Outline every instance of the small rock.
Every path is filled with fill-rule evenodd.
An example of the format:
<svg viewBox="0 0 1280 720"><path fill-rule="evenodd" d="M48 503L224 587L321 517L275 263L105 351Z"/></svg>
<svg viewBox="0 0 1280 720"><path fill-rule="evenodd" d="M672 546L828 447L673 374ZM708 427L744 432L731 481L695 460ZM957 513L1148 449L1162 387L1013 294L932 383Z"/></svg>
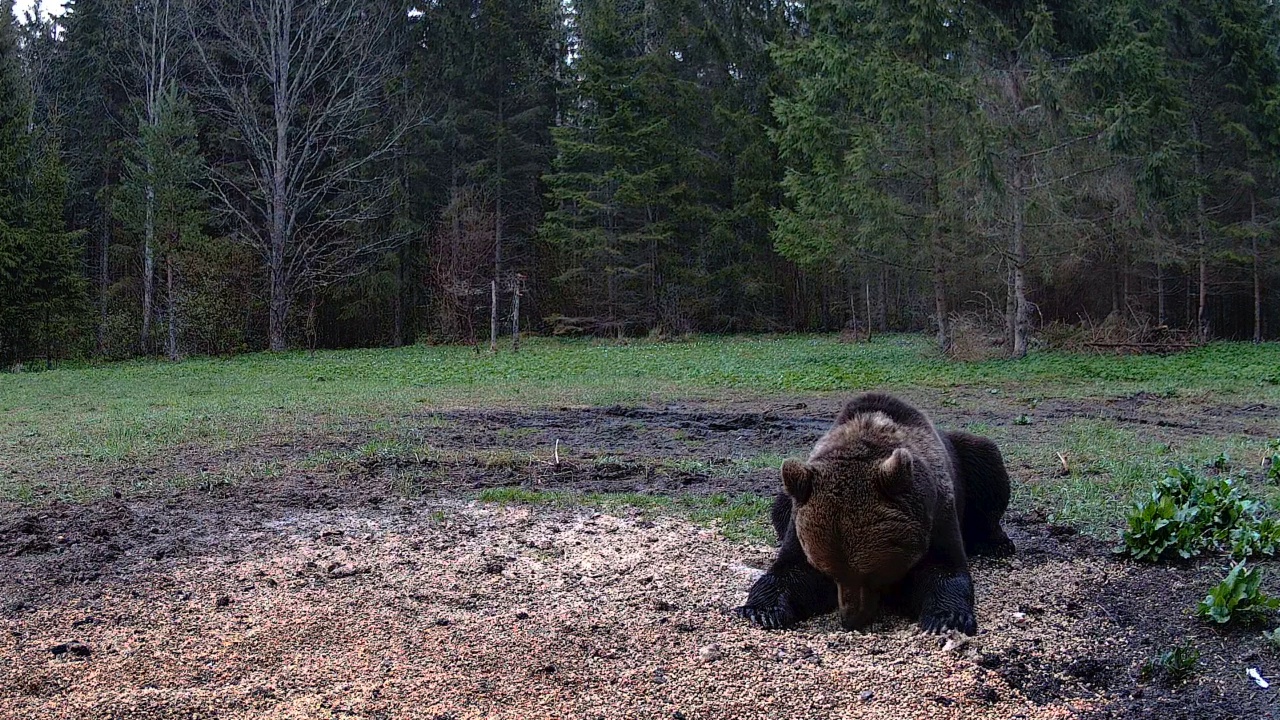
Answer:
<svg viewBox="0 0 1280 720"><path fill-rule="evenodd" d="M994 703L999 701L1000 697L998 691L988 685L979 683L968 692L968 696L974 700L987 703Z"/></svg>
<svg viewBox="0 0 1280 720"><path fill-rule="evenodd" d="M969 644L970 637L952 629L949 633L942 647L943 652L958 652L963 649Z"/></svg>
<svg viewBox="0 0 1280 720"><path fill-rule="evenodd" d="M441 627L448 626L452 623L448 618L438 618L435 622L436 625Z"/></svg>
<svg viewBox="0 0 1280 720"><path fill-rule="evenodd" d="M226 595L221 595L216 598L215 602L215 606L220 608L229 606L232 601L230 597Z"/></svg>
<svg viewBox="0 0 1280 720"><path fill-rule="evenodd" d="M950 707L956 704L956 701L954 699L944 696L939 695L932 697L933 701L945 707Z"/></svg>
<svg viewBox="0 0 1280 720"><path fill-rule="evenodd" d="M67 654L77 657L88 657L92 652L90 647L78 641L71 641L48 648L54 656L61 656Z"/></svg>
<svg viewBox="0 0 1280 720"><path fill-rule="evenodd" d="M977 661L977 664L981 667L988 669L995 669L1001 667L1003 664L1003 658L996 654L982 654Z"/></svg>
<svg viewBox="0 0 1280 720"><path fill-rule="evenodd" d="M528 613L524 611L518 611L515 615L516 620L525 620L530 617Z"/></svg>
<svg viewBox="0 0 1280 720"><path fill-rule="evenodd" d="M679 711L675 711L672 716L672 720L687 720L686 716L683 712Z"/></svg>
<svg viewBox="0 0 1280 720"><path fill-rule="evenodd" d="M653 609L657 611L669 611L675 609L674 605L666 600L658 599L653 602Z"/></svg>
<svg viewBox="0 0 1280 720"><path fill-rule="evenodd" d="M701 660L707 663L716 661L723 657L723 652L721 646L717 643L713 643L699 649L698 654Z"/></svg>
<svg viewBox="0 0 1280 720"><path fill-rule="evenodd" d="M658 667L653 672L653 680L655 683L662 684L666 683L668 679L666 672L664 668Z"/></svg>
<svg viewBox="0 0 1280 720"><path fill-rule="evenodd" d="M874 697L874 693L869 690L865 690L860 693L858 697L860 701L865 703L871 701Z"/></svg>
<svg viewBox="0 0 1280 720"><path fill-rule="evenodd" d="M340 579L350 577L368 572L367 568L357 566L350 564L342 564L329 570L329 576L335 579Z"/></svg>

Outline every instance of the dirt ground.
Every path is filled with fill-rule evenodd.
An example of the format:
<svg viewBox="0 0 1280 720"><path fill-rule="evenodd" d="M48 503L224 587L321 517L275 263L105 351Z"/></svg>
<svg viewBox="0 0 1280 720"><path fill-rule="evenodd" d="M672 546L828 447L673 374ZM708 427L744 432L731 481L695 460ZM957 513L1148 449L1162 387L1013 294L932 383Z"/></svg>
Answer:
<svg viewBox="0 0 1280 720"><path fill-rule="evenodd" d="M802 452L827 428L839 399L827 398L780 407L744 403L660 408L569 408L532 412L463 410L397 419L394 432L442 451L428 456L367 454L354 460L302 461L320 451L349 452L378 436L368 426L306 437L279 437L219 454L193 445L161 459L112 467L68 465L62 470L125 493L87 504L0 505L0 718L774 718L1128 718L1280 718L1276 690L1259 688L1245 673L1249 667L1280 681L1280 656L1263 645L1257 631L1217 631L1191 618L1189 611L1221 572L1222 558L1175 569L1120 561L1102 544L1025 508L1008 520L1018 556L975 564L980 634L967 642L919 636L906 619L888 618L868 633L844 633L832 616L780 633L752 628L729 613L773 554L770 546L731 542L712 529L662 514L476 502L474 489L503 486L651 493L774 492L776 470L720 471L742 457ZM1052 435L1055 423L1074 417L1105 417L1139 426L1155 441L1180 442L1197 435L1273 434L1277 408L1137 397L1101 403L1046 401L1037 405L1034 432ZM252 483L207 485L140 494L127 491L133 479L246 463L275 461L282 470ZM917 397L943 425L1006 425L1023 410L1013 401L976 391L953 406ZM1176 687L1143 673L1143 665L1162 650L1188 641L1201 650L1200 672ZM1051 463L1011 467L1018 483L1055 471Z"/></svg>

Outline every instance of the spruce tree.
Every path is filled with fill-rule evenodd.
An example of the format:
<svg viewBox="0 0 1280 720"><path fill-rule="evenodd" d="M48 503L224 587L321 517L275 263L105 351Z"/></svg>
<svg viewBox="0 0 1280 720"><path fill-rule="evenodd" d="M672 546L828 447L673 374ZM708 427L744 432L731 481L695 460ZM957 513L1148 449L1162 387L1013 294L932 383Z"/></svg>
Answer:
<svg viewBox="0 0 1280 720"><path fill-rule="evenodd" d="M970 72L974 7L948 0L901 3L817 0L804 7L808 34L776 55L792 86L774 105L778 123L776 138L788 169L783 185L788 200L777 216L776 242L781 253L804 264L846 268L875 258L927 271L933 290L933 314L939 349L949 349L950 283L967 234L960 174L974 104L973 78Z"/></svg>
<svg viewBox="0 0 1280 720"><path fill-rule="evenodd" d="M203 235L205 197L199 185L205 174L197 139L196 122L188 100L172 83L158 98L155 119L140 119L138 138L127 156L125 174L115 206L116 215L133 234L140 235L150 228L154 233L155 251L165 294L167 329L165 351L170 360L176 360L181 356L179 345L181 279L179 275L184 255L199 251Z"/></svg>

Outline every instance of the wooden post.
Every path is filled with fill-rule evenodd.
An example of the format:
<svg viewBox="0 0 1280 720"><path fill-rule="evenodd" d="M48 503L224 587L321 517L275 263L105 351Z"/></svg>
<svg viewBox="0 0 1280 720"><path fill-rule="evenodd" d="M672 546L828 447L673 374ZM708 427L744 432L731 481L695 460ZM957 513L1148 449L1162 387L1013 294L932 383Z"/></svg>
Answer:
<svg viewBox="0 0 1280 720"><path fill-rule="evenodd" d="M523 275L517 274L513 280L512 289L512 352L518 352L520 347L520 300L522 292Z"/></svg>
<svg viewBox="0 0 1280 720"><path fill-rule="evenodd" d="M490 318L491 322L490 347L490 352L496 354L498 349L497 345L498 329L498 296L497 279L491 280L491 313Z"/></svg>

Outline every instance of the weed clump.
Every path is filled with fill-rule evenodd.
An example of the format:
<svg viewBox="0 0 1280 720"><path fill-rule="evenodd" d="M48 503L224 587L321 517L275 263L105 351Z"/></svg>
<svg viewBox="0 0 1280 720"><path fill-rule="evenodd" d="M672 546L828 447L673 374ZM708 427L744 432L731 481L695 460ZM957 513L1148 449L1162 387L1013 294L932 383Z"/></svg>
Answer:
<svg viewBox="0 0 1280 720"><path fill-rule="evenodd" d="M1142 666L1141 673L1142 680L1155 680L1168 687L1179 685L1186 681L1195 671L1198 665L1200 654L1198 650L1190 645L1182 645L1167 649L1154 658L1149 660Z"/></svg>
<svg viewBox="0 0 1280 720"><path fill-rule="evenodd" d="M1238 479L1225 474L1205 477L1185 467L1174 467L1157 483L1150 495L1131 509L1121 536L1122 543L1116 550L1137 559L1154 562L1193 558L1207 551L1226 551L1238 559L1261 556L1274 557L1280 550L1280 523L1265 514L1266 504L1251 497Z"/></svg>
<svg viewBox="0 0 1280 720"><path fill-rule="evenodd" d="M1246 561L1242 560L1231 569L1225 579L1211 590L1206 598L1197 605L1196 612L1197 616L1221 625L1230 623L1251 624L1264 621L1280 607L1280 598L1269 596L1260 589L1261 573L1257 568L1246 568Z"/></svg>

